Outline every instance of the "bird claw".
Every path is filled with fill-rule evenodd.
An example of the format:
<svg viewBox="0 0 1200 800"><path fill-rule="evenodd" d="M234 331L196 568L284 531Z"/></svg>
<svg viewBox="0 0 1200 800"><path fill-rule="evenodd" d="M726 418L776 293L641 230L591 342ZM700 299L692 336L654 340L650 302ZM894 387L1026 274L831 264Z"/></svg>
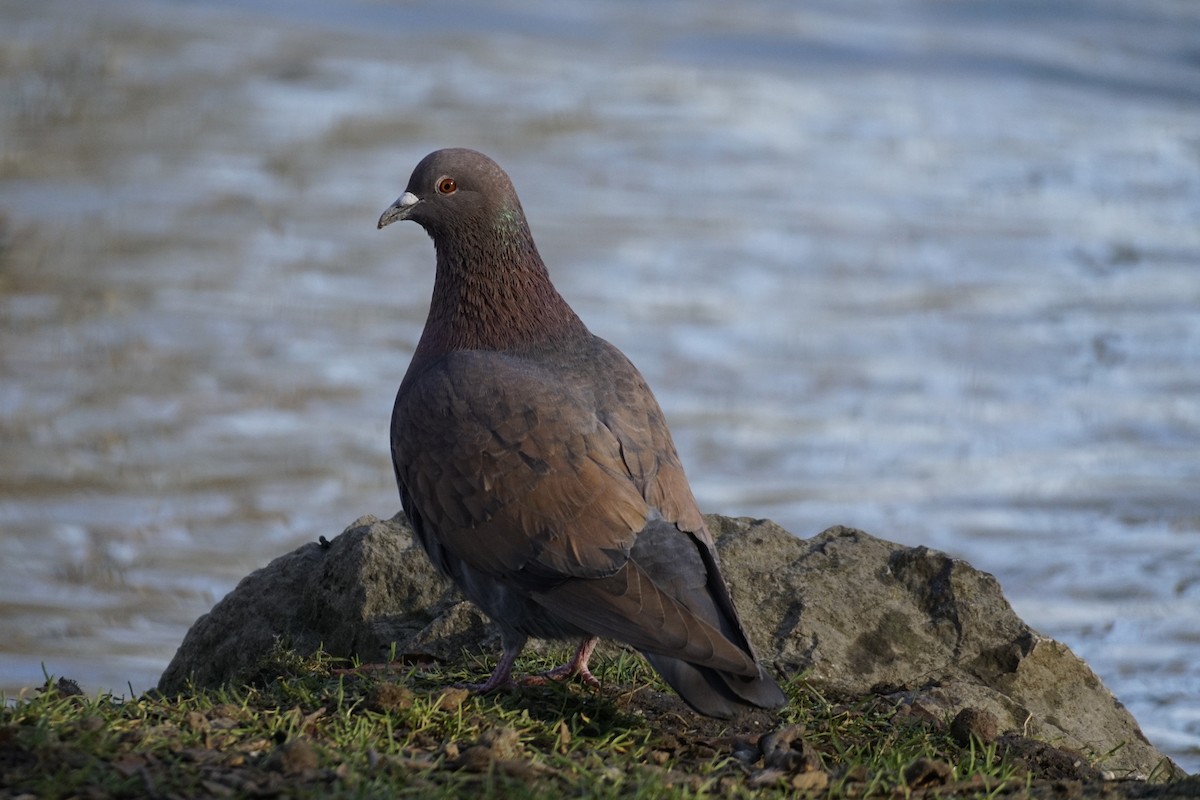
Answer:
<svg viewBox="0 0 1200 800"><path fill-rule="evenodd" d="M536 686L545 685L552 681L562 681L576 677L584 684L593 688L600 688L600 682L590 671L586 666L578 666L568 663L545 672L524 676L520 681L527 686Z"/></svg>
<svg viewBox="0 0 1200 800"><path fill-rule="evenodd" d="M600 682L586 667L578 670L573 669L571 664L565 664L548 671L516 677L511 676L497 682L490 680L479 683L454 683L455 688L461 688L477 694L488 694L496 691L517 689L523 687L544 686L550 683L563 681L576 677L584 684L593 688L600 688Z"/></svg>
<svg viewBox="0 0 1200 800"><path fill-rule="evenodd" d="M542 673L513 678L511 669L521 648L515 647L506 650L491 676L485 682L476 684L461 683L454 685L474 693L485 694L502 689L513 689L519 686L538 686L545 685L550 681L560 681L577 676L582 683L593 688L599 688L600 682L589 670L588 661L598 640L596 637L588 637L581 642L572 658L568 663Z"/></svg>

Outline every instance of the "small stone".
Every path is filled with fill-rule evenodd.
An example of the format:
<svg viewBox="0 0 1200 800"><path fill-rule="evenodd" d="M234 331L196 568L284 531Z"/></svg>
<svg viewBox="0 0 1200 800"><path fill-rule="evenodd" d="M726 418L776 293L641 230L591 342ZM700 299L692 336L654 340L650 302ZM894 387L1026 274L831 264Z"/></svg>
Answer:
<svg viewBox="0 0 1200 800"><path fill-rule="evenodd" d="M1005 759L1024 764L1029 771L1048 778L1065 779L1100 780L1103 776L1102 771L1091 765L1083 754L1067 748L1059 748L1044 742L1013 734L1007 734L997 738L997 746Z"/></svg>
<svg viewBox="0 0 1200 800"><path fill-rule="evenodd" d="M240 720L245 716L246 712L239 706L229 703L223 703L217 705L212 708L212 716L219 718L227 718L235 720Z"/></svg>
<svg viewBox="0 0 1200 800"><path fill-rule="evenodd" d="M447 745L444 751L448 761L456 761L459 768L474 772L487 771L494 764L521 761L523 750L518 734L513 728L501 727L484 731L475 743L463 750L460 757L454 759L451 755L451 747L458 748L451 744Z"/></svg>
<svg viewBox="0 0 1200 800"><path fill-rule="evenodd" d="M487 771L495 760L492 750L484 745L472 745L463 751L458 761L458 766L462 769L472 772L482 772Z"/></svg>
<svg viewBox="0 0 1200 800"><path fill-rule="evenodd" d="M209 722L203 713L196 711L189 711L184 716L184 722L187 728L193 732L202 733L210 729Z"/></svg>
<svg viewBox="0 0 1200 800"><path fill-rule="evenodd" d="M505 760L518 759L521 755L523 750L517 730L507 727L501 727L483 731L476 744L488 747L496 759Z"/></svg>
<svg viewBox="0 0 1200 800"><path fill-rule="evenodd" d="M953 770L951 766L943 761L925 758L919 758L907 767L904 772L904 781L910 789L925 789L945 785L952 776Z"/></svg>
<svg viewBox="0 0 1200 800"><path fill-rule="evenodd" d="M870 771L865 765L859 764L851 767L847 770L844 776L845 783L869 783L872 776Z"/></svg>
<svg viewBox="0 0 1200 800"><path fill-rule="evenodd" d="M414 693L406 687L395 683L385 682L373 686L367 694L367 705L371 710L381 713L388 713L408 709L414 704Z"/></svg>
<svg viewBox="0 0 1200 800"><path fill-rule="evenodd" d="M670 753L664 750L655 749L648 752L648 757L651 762L659 766L664 765L670 758Z"/></svg>
<svg viewBox="0 0 1200 800"><path fill-rule="evenodd" d="M739 761L747 765L755 763L762 756L761 745L761 737L752 738L744 736L737 736L732 738L730 749L732 756Z"/></svg>
<svg viewBox="0 0 1200 800"><path fill-rule="evenodd" d="M816 792L821 791L827 788L829 781L829 777L827 773L822 770L813 770L815 771L804 772L794 775L791 779L791 784L793 788L799 791L810 792Z"/></svg>
<svg viewBox="0 0 1200 800"><path fill-rule="evenodd" d="M266 766L270 769L281 772L287 775L297 775L317 768L319 764L318 754L310 742L303 738L296 738L279 745L266 760Z"/></svg>
<svg viewBox="0 0 1200 800"><path fill-rule="evenodd" d="M968 747L971 743L972 738L983 744L991 743L998 737L1000 724L996 716L987 710L967 707L961 710L954 718L950 724L950 732L956 743L963 747Z"/></svg>
<svg viewBox="0 0 1200 800"><path fill-rule="evenodd" d="M436 708L441 711L452 712L460 708L470 695L469 690L459 687L450 687L441 692L436 703Z"/></svg>
<svg viewBox="0 0 1200 800"><path fill-rule="evenodd" d="M739 787L739 782L736 778L727 775L720 778L717 785L719 794L726 797L733 796Z"/></svg>
<svg viewBox="0 0 1200 800"><path fill-rule="evenodd" d="M497 760L496 764L499 770L509 776L531 783L545 776L548 771L540 765L528 759Z"/></svg>
<svg viewBox="0 0 1200 800"><path fill-rule="evenodd" d="M748 785L752 788L761 788L778 784L784 778L785 774L783 770L775 768L766 768L756 772L749 778Z"/></svg>
<svg viewBox="0 0 1200 800"><path fill-rule="evenodd" d="M802 738L804 731L803 725L790 725L762 736L761 744L764 766L768 769L777 769L792 773L807 772L821 768L823 762L818 752Z"/></svg>

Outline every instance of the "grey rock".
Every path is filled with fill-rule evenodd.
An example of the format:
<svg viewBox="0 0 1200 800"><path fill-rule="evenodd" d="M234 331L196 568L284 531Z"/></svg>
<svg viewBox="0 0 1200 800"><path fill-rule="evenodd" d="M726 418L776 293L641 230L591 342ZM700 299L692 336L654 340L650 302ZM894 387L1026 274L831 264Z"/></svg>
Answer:
<svg viewBox="0 0 1200 800"><path fill-rule="evenodd" d="M1029 736L1094 757L1102 768L1118 777L1167 779L1185 774L1147 741L1134 718L1090 669L1063 644L1036 633L1015 614L993 576L938 551L892 543L851 528L833 527L808 540L800 540L770 521L708 516L726 575L739 608L753 609L744 622L763 659L785 674L804 672L811 683L825 690L853 695L875 693L928 721L946 724L966 707L986 711L996 717L1000 730Z"/></svg>
<svg viewBox="0 0 1200 800"><path fill-rule="evenodd" d="M992 714L1001 733L1031 737L1086 754L1113 776L1166 779L1184 774L1145 739L1135 720L1089 668L1064 645L1038 634L1015 615L994 577L937 551L887 542L855 529L836 526L810 539L799 539L770 521L712 516L705 519L717 542L724 573L761 660L785 676L803 671L810 683L828 693L851 695L875 694L928 724L945 725L965 708ZM160 691L173 693L235 681L248 674L278 640L305 655L323 646L328 653L372 662L396 656L454 660L466 649L499 650L499 638L492 624L435 573L402 517L385 522L369 516L359 519L326 548L309 543L250 575L193 626L159 682Z"/></svg>
<svg viewBox="0 0 1200 800"><path fill-rule="evenodd" d="M395 642L395 654L447 660L457 657L465 647L478 648L491 632L489 622L435 572L402 518L388 522L364 515L325 547L310 542L247 576L208 613L196 620L158 683L158 690L169 694L187 691L190 682L199 688L212 687L244 678L278 642L306 656L322 647L330 654L375 662L388 659Z"/></svg>

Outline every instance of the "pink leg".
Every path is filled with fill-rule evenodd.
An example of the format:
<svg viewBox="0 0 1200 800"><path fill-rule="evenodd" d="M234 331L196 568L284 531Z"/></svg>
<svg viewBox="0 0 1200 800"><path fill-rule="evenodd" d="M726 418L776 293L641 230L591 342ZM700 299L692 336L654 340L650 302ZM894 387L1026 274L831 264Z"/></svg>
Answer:
<svg viewBox="0 0 1200 800"><path fill-rule="evenodd" d="M514 684L511 676L512 668L522 648L518 647L514 649L506 648L489 678L482 683L470 684L471 683L456 684L459 688L464 688L477 693L486 694L501 688L511 688Z"/></svg>
<svg viewBox="0 0 1200 800"><path fill-rule="evenodd" d="M589 670L588 662L593 651L598 642L598 637L590 637L582 640L569 662L539 675L529 676L523 679L524 683L532 685L544 684L548 679L556 681L578 676L580 680L588 686L599 687L600 683Z"/></svg>
<svg viewBox="0 0 1200 800"><path fill-rule="evenodd" d="M590 637L582 640L568 663L538 675L527 676L519 679L519 683L526 685L541 685L550 680L562 680L578 676L580 680L588 686L599 687L601 682L589 671L588 662L598 642L598 637ZM489 678L481 683L462 683L454 685L478 693L485 694L504 688L513 688L516 682L512 676L512 668L524 645L523 641L513 647L506 647L501 657ZM340 674L389 669L392 665L384 664L367 664L355 669L335 670L335 674Z"/></svg>

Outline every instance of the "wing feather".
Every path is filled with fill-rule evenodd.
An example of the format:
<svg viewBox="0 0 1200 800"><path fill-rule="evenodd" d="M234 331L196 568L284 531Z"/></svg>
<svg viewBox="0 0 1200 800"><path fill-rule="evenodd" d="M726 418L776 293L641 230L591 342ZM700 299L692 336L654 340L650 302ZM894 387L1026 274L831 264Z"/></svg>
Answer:
<svg viewBox="0 0 1200 800"><path fill-rule="evenodd" d="M508 579L530 565L547 581L612 574L620 568L651 511L621 456L620 441L598 416L594 398L556 376L513 357L494 353L455 353L432 366L399 397L393 420L393 454L398 478L429 531L449 553L488 575Z"/></svg>

